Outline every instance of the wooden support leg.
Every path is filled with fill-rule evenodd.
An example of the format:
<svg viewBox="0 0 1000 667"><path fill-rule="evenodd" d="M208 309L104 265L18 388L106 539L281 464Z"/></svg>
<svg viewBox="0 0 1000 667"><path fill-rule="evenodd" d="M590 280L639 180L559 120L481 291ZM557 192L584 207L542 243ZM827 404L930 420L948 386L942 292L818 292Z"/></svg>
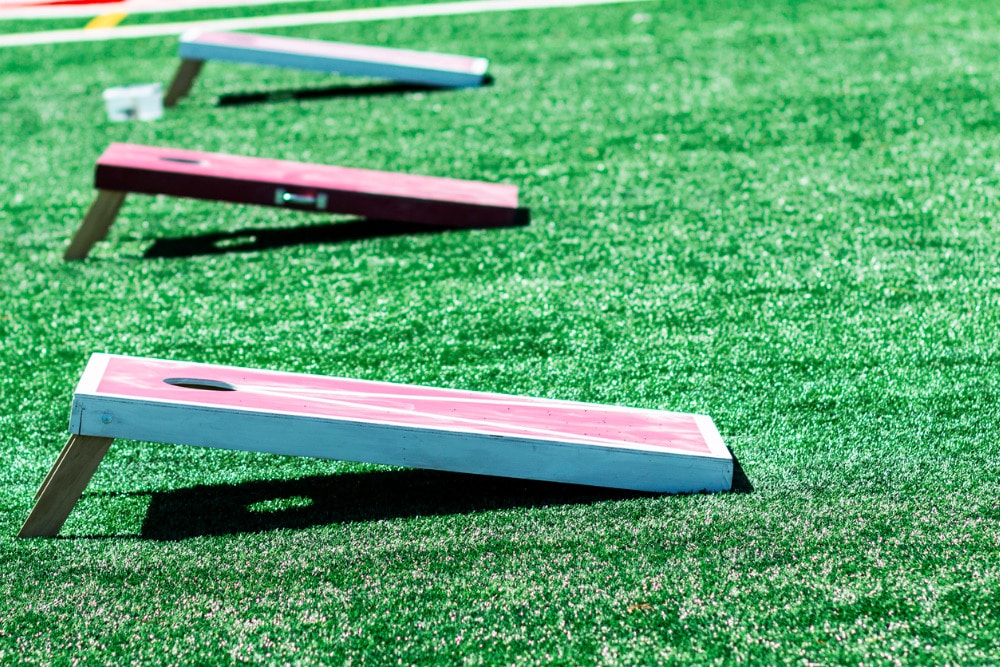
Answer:
<svg viewBox="0 0 1000 667"><path fill-rule="evenodd" d="M164 97L163 102L164 107L174 107L180 98L184 97L188 93L201 69L205 61L201 60L187 59L183 59Z"/></svg>
<svg viewBox="0 0 1000 667"><path fill-rule="evenodd" d="M98 190L98 194L81 224L64 255L64 260L75 260L85 258L94 244L105 238L110 227L115 219L127 193L109 190Z"/></svg>
<svg viewBox="0 0 1000 667"><path fill-rule="evenodd" d="M18 533L18 537L49 537L57 535L110 446L114 439L97 436L87 436L73 434L69 439L56 462L46 477L36 497L36 502L27 519Z"/></svg>
<svg viewBox="0 0 1000 667"><path fill-rule="evenodd" d="M55 463L51 467L47 473L42 483L37 490L34 496L34 500L36 503L41 496L56 470L59 468L65 457L67 452L70 448L70 444L68 441L61 451Z"/></svg>

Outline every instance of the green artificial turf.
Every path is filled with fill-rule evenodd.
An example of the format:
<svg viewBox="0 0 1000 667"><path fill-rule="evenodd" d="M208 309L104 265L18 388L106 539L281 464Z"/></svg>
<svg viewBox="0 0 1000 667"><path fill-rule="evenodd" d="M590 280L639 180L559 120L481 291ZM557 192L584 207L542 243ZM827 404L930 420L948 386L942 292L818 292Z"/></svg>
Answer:
<svg viewBox="0 0 1000 667"><path fill-rule="evenodd" d="M176 66L176 38L0 49L0 369L0 663L53 664L995 664L1000 662L1000 438L1000 170L1000 17L989 1L716 1L637 4L283 29L282 34L488 56L495 83L475 90L366 95L365 84L298 72L210 63L182 104L154 123L107 123L100 92L113 85L168 80ZM72 391L90 353L98 351L709 413L742 467L734 492L712 495L653 495L117 440L57 539L15 540L38 485L64 442ZM62 263L61 254L92 198L93 162L115 140L518 184L533 221L523 228L424 233L347 219L160 197L130 196L109 236L84 263ZM219 107L220 96L360 85L359 94Z"/></svg>

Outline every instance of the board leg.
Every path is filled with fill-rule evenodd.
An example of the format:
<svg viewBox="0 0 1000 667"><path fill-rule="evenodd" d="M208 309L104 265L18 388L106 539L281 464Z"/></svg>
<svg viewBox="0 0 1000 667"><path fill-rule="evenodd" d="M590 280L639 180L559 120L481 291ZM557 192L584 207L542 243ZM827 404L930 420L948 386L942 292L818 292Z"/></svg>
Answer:
<svg viewBox="0 0 1000 667"><path fill-rule="evenodd" d="M37 490L34 497L35 503L40 498L55 472L62 463L66 456L68 449L69 451L72 438L62 449L55 463L49 469L42 483Z"/></svg>
<svg viewBox="0 0 1000 667"><path fill-rule="evenodd" d="M176 106L177 102L188 93L191 88L205 61L193 59L183 59L164 97L163 102L164 107L172 107Z"/></svg>
<svg viewBox="0 0 1000 667"><path fill-rule="evenodd" d="M113 438L72 434L56 462L47 475L37 495L35 504L19 532L17 537L49 537L57 535L60 529L80 497L110 446Z"/></svg>
<svg viewBox="0 0 1000 667"><path fill-rule="evenodd" d="M64 255L63 260L71 260L84 259L96 242L105 238L110 227L115 219L127 193L118 191L106 190L98 190L98 194L81 224Z"/></svg>

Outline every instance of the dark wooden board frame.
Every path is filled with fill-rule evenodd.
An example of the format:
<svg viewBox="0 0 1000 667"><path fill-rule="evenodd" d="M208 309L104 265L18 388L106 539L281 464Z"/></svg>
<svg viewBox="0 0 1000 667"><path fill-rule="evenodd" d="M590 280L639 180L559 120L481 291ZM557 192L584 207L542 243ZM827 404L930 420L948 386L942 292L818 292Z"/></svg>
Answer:
<svg viewBox="0 0 1000 667"><path fill-rule="evenodd" d="M96 198L63 257L67 260L85 259L96 242L105 238L128 192L287 208L322 213L337 213L379 219L452 228L478 228L526 225L529 211L518 206L518 189L513 185L341 167L114 142L98 160L95 170Z"/></svg>

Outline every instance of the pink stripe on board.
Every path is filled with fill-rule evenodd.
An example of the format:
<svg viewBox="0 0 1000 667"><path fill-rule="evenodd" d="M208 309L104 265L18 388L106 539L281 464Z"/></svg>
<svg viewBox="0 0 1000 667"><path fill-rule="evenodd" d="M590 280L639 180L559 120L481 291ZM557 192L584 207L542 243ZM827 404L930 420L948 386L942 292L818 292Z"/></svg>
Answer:
<svg viewBox="0 0 1000 667"><path fill-rule="evenodd" d="M235 47L267 51L284 52L298 55L356 61L375 61L386 64L418 68L437 69L474 74L483 74L483 59L457 55L424 52L410 50L322 41L318 40L232 32L207 32L184 38L184 42Z"/></svg>
<svg viewBox="0 0 1000 667"><path fill-rule="evenodd" d="M326 418L411 427L609 446L639 445L669 448L692 453L711 453L693 415L496 394L247 369L232 367L112 356L97 386L96 395L108 395L140 400L229 408L259 412L289 413ZM215 391L168 384L167 379L220 383L236 388L232 391Z"/></svg>

